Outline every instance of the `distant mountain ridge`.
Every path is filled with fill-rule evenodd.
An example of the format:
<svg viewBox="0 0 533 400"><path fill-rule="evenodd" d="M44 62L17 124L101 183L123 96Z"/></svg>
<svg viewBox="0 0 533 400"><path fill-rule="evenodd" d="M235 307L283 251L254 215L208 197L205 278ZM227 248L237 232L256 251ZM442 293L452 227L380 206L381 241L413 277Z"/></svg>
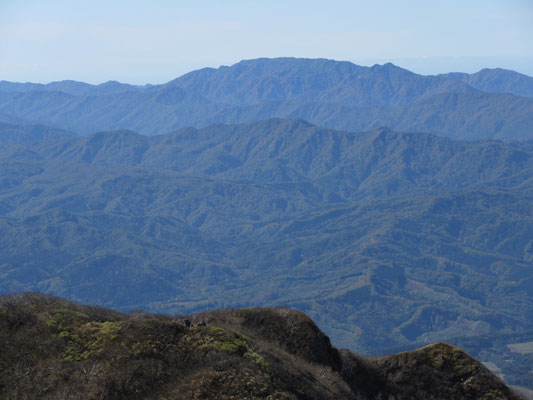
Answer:
<svg viewBox="0 0 533 400"><path fill-rule="evenodd" d="M10 82L6 81L0 81L0 92L17 92L21 93L43 91L50 92L57 91L73 95L86 96L91 96L115 94L124 92L140 90L152 86L150 85L145 85L143 86L126 84L115 81L110 81L97 85L93 85L81 82L70 80L52 82L48 84Z"/></svg>
<svg viewBox="0 0 533 400"><path fill-rule="evenodd" d="M319 59L281 58L246 60L229 67L207 68L191 72L165 84L146 87L138 87L112 82L96 86L66 81L47 85L0 83L0 113L33 124L39 123L84 134L100 130L128 129L149 135L167 133L186 126L204 127L217 122L228 123L252 122L273 117L288 118L302 118L320 126L353 131L368 130L384 125L393 129L430 132L438 135L470 140L485 139L515 140L532 138L533 114L533 101L530 97L533 78L510 71L500 70L483 70L476 74L448 74L432 76L422 76L390 64L361 67L348 62Z"/></svg>
<svg viewBox="0 0 533 400"><path fill-rule="evenodd" d="M185 128L167 135L145 136L129 131L100 132L81 138L65 133L67 139L32 147L33 155L43 160L66 162L83 162L91 164L126 165L147 168L163 169L200 176L221 177L228 179L246 179L261 182L277 183L316 180L321 182L346 180L354 187L342 191L347 193L359 190L366 186L376 188L386 182L386 177L399 173L397 190L432 190L438 192L441 176L443 185L458 188L471 185L487 187L490 181L497 181L500 188L504 179L509 179L517 168L521 171L533 170L533 161L528 151L496 141L467 143L454 141L429 134L398 132L383 128L368 132L350 133L317 127L303 120L271 119L255 123L235 125L214 125L203 129ZM513 185L519 185L519 179L526 179L526 174L521 178L513 176ZM5 149L0 155L11 157L11 150ZM371 178L373 183L364 183Z"/></svg>
<svg viewBox="0 0 533 400"><path fill-rule="evenodd" d="M461 81L477 89L488 92L499 93L510 93L525 97L533 97L533 78L523 74L518 73L514 71L499 68L491 69L485 68L474 74L458 73L450 73L442 75L450 78Z"/></svg>
<svg viewBox="0 0 533 400"><path fill-rule="evenodd" d="M529 146L495 141L461 142L428 134L398 133L385 128L363 133L340 132L314 126L304 121L273 119L250 124L216 125L202 129L186 128L167 135L145 136L129 131L102 132L84 137L44 143L16 143L0 148L0 202L3 282L0 289L46 290L88 301L97 298L104 304L128 308L144 305L156 310L196 311L210 303L211 293L226 306L236 299L262 298L267 305L282 302L310 312L322 324L329 324L337 341L353 345L354 337L347 334L356 326L362 331L356 338L358 345L376 347L417 340L437 340L466 333L498 331L502 327L532 327L527 317L533 310L509 296L512 290L528 299L533 228L533 154ZM376 320L375 310L355 307L366 300L397 309L397 319L378 322L387 329L377 342L365 333ZM295 285L291 291L282 290L287 279ZM347 315L361 315L350 323L343 322ZM452 284L455 295L440 292ZM427 268L435 272L439 279L422 272ZM138 292L134 304L130 295L133 287ZM268 276L272 286L264 287L261 282ZM325 303L318 305L311 299L322 298ZM125 289L117 291L118 281Z"/></svg>
<svg viewBox="0 0 533 400"><path fill-rule="evenodd" d="M52 142L64 140L76 137L74 133L59 129L55 129L41 125L30 125L30 126L7 123L0 122L0 143L24 143L33 142L37 143L44 142Z"/></svg>
<svg viewBox="0 0 533 400"><path fill-rule="evenodd" d="M207 69L191 72L164 85L164 87L181 87L213 102L232 105L250 105L265 101L296 100L303 103L312 102L341 104L346 106L400 105L406 104L426 95L445 92L468 92L474 89L456 80L433 76L421 76L404 69L397 67L390 63L371 67L361 67L351 63L322 59L309 60L303 59L282 58L280 59L264 59L246 60L232 66L215 69Z"/></svg>
<svg viewBox="0 0 533 400"><path fill-rule="evenodd" d="M67 82L0 90L0 292L40 291L125 310L144 308L154 312L190 313L212 308L285 305L308 313L338 344L369 353L450 339L470 344L482 361L495 362L510 383L533 388L533 379L528 369L533 355L513 353L506 345L532 341L533 185L533 98L526 97L529 78L508 71L490 70L471 75L421 76L392 65L361 67L345 62L285 58L249 60L225 68L196 70L164 85L138 88L116 83L96 86ZM509 93L523 87L521 95Z"/></svg>

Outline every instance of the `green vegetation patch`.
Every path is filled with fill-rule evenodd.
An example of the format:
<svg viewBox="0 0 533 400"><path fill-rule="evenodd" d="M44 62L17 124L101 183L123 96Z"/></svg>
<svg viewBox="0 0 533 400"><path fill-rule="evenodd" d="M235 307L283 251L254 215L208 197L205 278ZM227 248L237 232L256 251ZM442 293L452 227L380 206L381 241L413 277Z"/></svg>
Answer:
<svg viewBox="0 0 533 400"><path fill-rule="evenodd" d="M219 327L208 325L208 331L207 342L201 347L210 347L225 351L237 352L246 353L249 349L247 342L244 336L234 331L229 331Z"/></svg>
<svg viewBox="0 0 533 400"><path fill-rule="evenodd" d="M91 322L75 327L70 331L63 331L59 332L59 337L64 337L67 342L65 351L63 352L62 356L65 361L82 361L100 356L117 338L122 328L123 322L111 322Z"/></svg>
<svg viewBox="0 0 533 400"><path fill-rule="evenodd" d="M426 348L426 352L433 366L441 369L446 364L451 363L458 374L471 374L476 367L476 363L470 356L460 349L454 346L441 343L436 344Z"/></svg>
<svg viewBox="0 0 533 400"><path fill-rule="evenodd" d="M252 360L262 367L265 368L269 367L269 363L263 358L261 356L254 352L248 352L243 356L251 358Z"/></svg>
<svg viewBox="0 0 533 400"><path fill-rule="evenodd" d="M228 330L212 325L208 325L208 329L207 340L200 348L210 348L218 350L239 353L245 357L249 358L264 368L268 367L268 363L258 354L253 351L250 345L252 339L248 336L234 330Z"/></svg>
<svg viewBox="0 0 533 400"><path fill-rule="evenodd" d="M523 354L533 354L533 342L526 342L522 343L516 343L508 344L507 347L513 352Z"/></svg>
<svg viewBox="0 0 533 400"><path fill-rule="evenodd" d="M90 318L86 314L68 309L57 309L52 312L51 316L47 322L48 326L58 331L60 334L71 331L75 326L88 320Z"/></svg>

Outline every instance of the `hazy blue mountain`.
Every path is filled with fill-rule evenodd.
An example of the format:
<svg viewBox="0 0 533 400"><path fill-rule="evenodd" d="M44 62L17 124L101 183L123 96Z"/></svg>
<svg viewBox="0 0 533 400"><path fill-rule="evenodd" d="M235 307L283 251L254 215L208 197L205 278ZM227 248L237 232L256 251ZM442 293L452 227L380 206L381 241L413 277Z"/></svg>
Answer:
<svg viewBox="0 0 533 400"><path fill-rule="evenodd" d="M533 154L527 145L489 141L463 142L426 134L396 132L386 129L354 133L319 128L303 121L274 119L245 125L215 125L199 130L190 128L159 136L143 136L130 131L102 132L83 137L44 143L22 143L0 150L0 291L38 290L125 309L146 307L157 312L192 312L211 307L285 304L306 311L341 345L373 352L393 346L464 336L533 329L532 293L533 231Z"/></svg>
<svg viewBox="0 0 533 400"><path fill-rule="evenodd" d="M59 129L52 128L42 125L36 125L24 126L0 122L0 143L15 143L38 142L45 142L65 140L76 136L74 133Z"/></svg>
<svg viewBox="0 0 533 400"><path fill-rule="evenodd" d="M455 138L472 140L483 139L521 140L531 139L533 122L533 99L507 93L514 87L528 87L528 77L521 76L517 83L508 78L498 86L498 79L487 77L483 70L476 77L453 74L433 76L422 76L390 64L361 67L348 62L319 59L281 58L246 60L229 67L209 68L191 72L165 84L141 88L112 83L93 86L70 82L60 82L42 86L3 83L0 87L0 115L7 115L14 119L43 124L83 134L101 130L127 129L149 135L165 133L188 126L203 127L216 123L232 124L257 121L274 117L287 118L301 118L324 127L353 131L369 130L384 126L397 130L422 131ZM486 86L486 92L478 89Z"/></svg>
<svg viewBox="0 0 533 400"><path fill-rule="evenodd" d="M15 92L22 93L42 91L50 92L57 91L78 96L93 96L115 94L126 92L137 91L143 88L150 87L150 85L140 86L125 84L115 81L110 81L97 85L93 85L81 82L70 80L65 80L63 81L52 82L48 84L26 83L11 82L5 81L0 81L0 92Z"/></svg>
<svg viewBox="0 0 533 400"><path fill-rule="evenodd" d="M202 117L216 111L217 107L191 93L179 88L172 88L164 91L156 88L152 90L146 90L135 92L126 92L115 95L91 96L76 96L62 92L53 91L47 92L0 93L0 109L7 114L26 120L46 121L46 125L61 126L68 130L85 134L104 129L116 129L138 127L143 133L154 134L173 130L177 127L198 124Z"/></svg>
<svg viewBox="0 0 533 400"><path fill-rule="evenodd" d="M41 85L0 83L0 293L38 290L125 310L147 307L150 311L188 313L216 307L286 305L305 311L327 330L336 344L371 353L433 341L520 334L533 330L533 141L533 100L527 93L530 78L506 70L484 70L476 74L418 75L390 64L362 67L347 62L282 58L243 61L232 66L194 71L163 85L138 87L112 82L96 86L70 81ZM502 365L506 375L522 385L529 371ZM502 349L477 356L483 361L504 360Z"/></svg>
<svg viewBox="0 0 533 400"><path fill-rule="evenodd" d="M227 106L207 120L212 123L237 123L242 120L249 121L259 120L274 115L283 118L301 118L329 128L347 130L368 130L386 126L392 129L430 132L443 136L466 140L497 139L509 141L530 139L533 122L533 99L525 99L511 94L493 94L478 92L474 93L446 93L423 98L409 105L392 107L377 106L369 107L349 107L337 104L300 103L292 101L264 102L249 106Z"/></svg>
<svg viewBox="0 0 533 400"><path fill-rule="evenodd" d="M335 190L344 193L343 199L350 199L416 190L435 192L472 186L484 187L488 185L505 186L504 181L512 177L518 167L521 172L533 167L529 152L497 141L465 143L422 133L398 133L385 128L367 132L353 133L320 128L301 120L272 119L250 124L232 125L215 125L202 129L186 128L170 134L148 137L129 131L102 132L83 137L31 147L43 160L61 162L83 162L93 164L123 165L185 173L192 175L270 183L290 183L302 181L317 181L324 185L335 184ZM512 185L518 185L527 175L513 178ZM393 190L385 188L393 178L397 181Z"/></svg>
<svg viewBox="0 0 533 400"><path fill-rule="evenodd" d="M487 92L500 93L510 93L526 97L533 97L533 78L513 71L499 68L493 69L483 69L475 74L457 73L452 73L441 75L442 77L446 77L463 82L474 88Z"/></svg>
<svg viewBox="0 0 533 400"><path fill-rule="evenodd" d="M442 77L418 75L389 63L384 65L376 65L372 67L361 67L348 62L338 62L333 60L313 59L278 58L246 60L232 66L194 71L164 85L166 88L175 86L189 90L213 102L225 104L242 105L250 105L265 101L296 100L302 103L312 102L341 104L347 106L396 105L407 104L426 95L446 92L470 92L472 88L453 79Z"/></svg>

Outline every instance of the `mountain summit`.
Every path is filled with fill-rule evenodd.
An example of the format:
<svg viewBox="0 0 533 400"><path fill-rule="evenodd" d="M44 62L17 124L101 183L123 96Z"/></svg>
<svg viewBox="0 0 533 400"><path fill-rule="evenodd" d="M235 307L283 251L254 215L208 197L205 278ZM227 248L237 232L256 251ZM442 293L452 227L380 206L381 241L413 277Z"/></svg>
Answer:
<svg viewBox="0 0 533 400"><path fill-rule="evenodd" d="M128 129L145 134L162 134L187 126L199 128L215 123L235 123L252 122L273 117L305 119L320 126L353 131L368 130L383 126L398 130L422 131L460 139L500 139L505 140L532 139L531 128L533 124L533 101L530 97L533 78L503 70L484 70L476 74L449 74L433 76L419 75L391 64L363 67L351 63L324 59L273 58L242 61L229 67L209 68L193 71L165 84L141 87L110 82L96 86L71 81L55 82L48 85L0 83L0 113L6 122L16 121L31 125L42 124L83 134L101 130Z"/></svg>

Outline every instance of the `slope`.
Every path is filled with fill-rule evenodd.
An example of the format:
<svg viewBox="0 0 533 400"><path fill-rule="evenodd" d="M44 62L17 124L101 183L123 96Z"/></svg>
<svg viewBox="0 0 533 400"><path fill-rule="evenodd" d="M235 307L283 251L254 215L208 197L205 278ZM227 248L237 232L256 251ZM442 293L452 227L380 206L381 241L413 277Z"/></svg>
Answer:
<svg viewBox="0 0 533 400"><path fill-rule="evenodd" d="M180 399L204 398L231 399L377 399L381 398L486 399L516 399L520 398L478 362L456 347L440 343L416 351L378 359L369 359L332 347L329 340L305 314L282 308L268 309L224 310L193 316L189 320L136 313L127 315L101 308L75 305L64 300L38 294L26 294L21 296L0 298L0 335L3 350L0 354L0 394L7 397L110 399L115 398L146 399L168 397Z"/></svg>
<svg viewBox="0 0 533 400"><path fill-rule="evenodd" d="M39 290L74 299L127 310L143 307L159 312L191 313L210 308L258 305L269 306L286 305L308 312L341 346L376 353L391 346L438 341L461 336L532 330L533 190L533 155L527 143L506 144L498 141L462 142L422 133L400 133L385 129L356 133L322 129L303 121L274 119L251 124L180 130L171 134L147 137L128 131L102 132L84 137L49 143L28 143L0 149L0 292Z"/></svg>
<svg viewBox="0 0 533 400"><path fill-rule="evenodd" d="M463 82L474 88L487 92L498 93L510 93L525 97L533 97L533 78L523 74L518 73L514 71L499 68L491 69L485 68L474 74L454 73L444 74L443 76Z"/></svg>
<svg viewBox="0 0 533 400"><path fill-rule="evenodd" d="M531 139L533 100L509 93L509 87L528 86L526 76L515 85L485 85L489 93L474 88L463 82L466 78L454 75L422 76L390 64L362 67L347 62L319 59L278 58L246 60L231 66L194 71L165 84L117 91L95 90L102 85L86 90L68 90L74 83L62 82L42 86L3 83L4 91L0 91L0 112L13 120L21 120L53 126L83 134L101 130L128 129L148 135L165 133L188 126L200 128L215 123L235 123L252 122L274 117L287 118L302 118L320 126L354 131L375 129L380 126L388 126L393 129L428 131L439 135L471 140L492 138L506 140Z"/></svg>

